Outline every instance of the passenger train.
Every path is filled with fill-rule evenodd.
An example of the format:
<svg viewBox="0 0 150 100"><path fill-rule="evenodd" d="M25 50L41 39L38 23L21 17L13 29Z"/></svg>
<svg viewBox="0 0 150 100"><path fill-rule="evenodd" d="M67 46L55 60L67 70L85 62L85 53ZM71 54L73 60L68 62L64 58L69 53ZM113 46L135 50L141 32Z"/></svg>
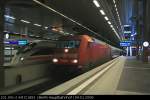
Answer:
<svg viewBox="0 0 150 100"><path fill-rule="evenodd" d="M46 64L51 64L54 66L58 66L59 65L67 67L73 69L79 69L84 70L92 66L100 64L110 60L116 57L120 56L120 54L123 50L116 48L102 41L96 39L87 35L76 35L74 36L63 36L58 39L58 41L37 41L29 44L21 48L20 49L16 54L12 61L12 64L22 64L26 65L39 64L43 63ZM57 69L59 67L55 68Z"/></svg>
<svg viewBox="0 0 150 100"><path fill-rule="evenodd" d="M50 60L52 59L52 54L53 56L54 49L56 46L56 45L55 41L39 40L35 40L37 41L34 41L20 48L16 54L13 58L11 62L11 65L28 65L43 64L50 64Z"/></svg>
<svg viewBox="0 0 150 100"><path fill-rule="evenodd" d="M113 47L106 43L91 37L87 35L77 35L75 36L65 36L60 38L58 42L57 40L56 48L55 52L54 52L52 61L54 65L63 65L67 66L68 65L75 68L80 69L86 69L94 65L100 64L110 60L116 57L120 56L120 55L123 50Z"/></svg>

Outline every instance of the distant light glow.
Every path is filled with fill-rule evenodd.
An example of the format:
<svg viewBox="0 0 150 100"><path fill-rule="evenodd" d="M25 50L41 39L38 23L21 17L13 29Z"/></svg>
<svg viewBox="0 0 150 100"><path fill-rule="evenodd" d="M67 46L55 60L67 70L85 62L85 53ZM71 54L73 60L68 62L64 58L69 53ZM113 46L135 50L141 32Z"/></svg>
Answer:
<svg viewBox="0 0 150 100"><path fill-rule="evenodd" d="M78 63L78 61L79 60L75 59L74 58L73 63Z"/></svg>
<svg viewBox="0 0 150 100"><path fill-rule="evenodd" d="M59 62L58 61L57 57L56 59L55 57L52 61L55 63Z"/></svg>
<svg viewBox="0 0 150 100"><path fill-rule="evenodd" d="M15 17L7 15L3 15L7 18L13 19L17 19Z"/></svg>
<svg viewBox="0 0 150 100"><path fill-rule="evenodd" d="M100 10L101 14L104 15L105 15L105 12L102 10Z"/></svg>
<svg viewBox="0 0 150 100"><path fill-rule="evenodd" d="M149 42L145 41L143 44L144 47L148 47L149 46Z"/></svg>
<svg viewBox="0 0 150 100"><path fill-rule="evenodd" d="M41 36L34 36L38 38L39 37Z"/></svg>
<svg viewBox="0 0 150 100"><path fill-rule="evenodd" d="M56 28L52 28L52 32L53 31L57 32L58 30Z"/></svg>
<svg viewBox="0 0 150 100"><path fill-rule="evenodd" d="M5 44L9 44L11 42L7 41L4 41Z"/></svg>
<svg viewBox="0 0 150 100"><path fill-rule="evenodd" d="M28 35L32 37L36 35L30 34L32 35Z"/></svg>
<svg viewBox="0 0 150 100"><path fill-rule="evenodd" d="M124 27L130 27L130 25L124 25Z"/></svg>
<svg viewBox="0 0 150 100"><path fill-rule="evenodd" d="M60 33L64 33L64 31L59 31Z"/></svg>
<svg viewBox="0 0 150 100"><path fill-rule="evenodd" d="M6 34L5 37L7 39L9 39L9 34Z"/></svg>
<svg viewBox="0 0 150 100"><path fill-rule="evenodd" d="M5 50L14 50L13 46L12 48L10 47L9 47L5 47Z"/></svg>
<svg viewBox="0 0 150 100"><path fill-rule="evenodd" d="M22 61L25 59L22 57L19 59Z"/></svg>
<svg viewBox="0 0 150 100"><path fill-rule="evenodd" d="M69 49L65 49L64 52L67 53L69 52Z"/></svg>
<svg viewBox="0 0 150 100"><path fill-rule="evenodd" d="M93 4L94 3L96 7L100 7L100 6L97 0L93 0Z"/></svg>

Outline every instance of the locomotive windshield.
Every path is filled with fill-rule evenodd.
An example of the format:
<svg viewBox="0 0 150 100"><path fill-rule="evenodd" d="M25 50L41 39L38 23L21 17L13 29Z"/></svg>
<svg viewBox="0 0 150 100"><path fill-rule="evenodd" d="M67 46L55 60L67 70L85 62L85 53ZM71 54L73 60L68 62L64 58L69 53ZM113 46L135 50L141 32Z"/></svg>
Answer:
<svg viewBox="0 0 150 100"><path fill-rule="evenodd" d="M17 54L24 53L29 51L37 44L35 43L30 43L22 47L18 50Z"/></svg>
<svg viewBox="0 0 150 100"><path fill-rule="evenodd" d="M57 44L57 48L79 48L80 44L80 41L76 40L69 40L65 41L59 41Z"/></svg>

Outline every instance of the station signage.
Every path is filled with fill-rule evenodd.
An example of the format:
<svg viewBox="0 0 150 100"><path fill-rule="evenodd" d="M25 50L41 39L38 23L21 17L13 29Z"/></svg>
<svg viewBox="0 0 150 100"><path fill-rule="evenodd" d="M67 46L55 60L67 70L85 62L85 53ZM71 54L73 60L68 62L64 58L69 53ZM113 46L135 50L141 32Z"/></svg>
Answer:
<svg viewBox="0 0 150 100"><path fill-rule="evenodd" d="M124 34L131 34L133 32L129 31L124 31Z"/></svg>
<svg viewBox="0 0 150 100"><path fill-rule="evenodd" d="M131 46L131 41L122 41L124 42L120 42L120 46L123 47L127 47Z"/></svg>
<svg viewBox="0 0 150 100"><path fill-rule="evenodd" d="M3 43L10 45L18 45L22 46L27 44L29 42L26 40L12 40L10 41L6 41Z"/></svg>

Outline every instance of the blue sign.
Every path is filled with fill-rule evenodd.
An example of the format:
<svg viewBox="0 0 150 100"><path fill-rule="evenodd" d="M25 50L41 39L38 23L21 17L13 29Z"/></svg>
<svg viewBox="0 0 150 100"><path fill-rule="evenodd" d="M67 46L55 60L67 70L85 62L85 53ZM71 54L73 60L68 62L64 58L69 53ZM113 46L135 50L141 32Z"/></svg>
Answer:
<svg viewBox="0 0 150 100"><path fill-rule="evenodd" d="M26 40L15 40L11 41L7 41L3 42L6 44L13 45L25 45L29 42Z"/></svg>
<svg viewBox="0 0 150 100"><path fill-rule="evenodd" d="M125 47L131 46L131 42L122 42L121 41L120 46Z"/></svg>
<svg viewBox="0 0 150 100"><path fill-rule="evenodd" d="M128 40L130 41L127 40L123 40L125 41L121 41L121 43L131 43L133 41Z"/></svg>
<svg viewBox="0 0 150 100"><path fill-rule="evenodd" d="M28 43L27 40L19 40L18 43L18 45L26 45Z"/></svg>

